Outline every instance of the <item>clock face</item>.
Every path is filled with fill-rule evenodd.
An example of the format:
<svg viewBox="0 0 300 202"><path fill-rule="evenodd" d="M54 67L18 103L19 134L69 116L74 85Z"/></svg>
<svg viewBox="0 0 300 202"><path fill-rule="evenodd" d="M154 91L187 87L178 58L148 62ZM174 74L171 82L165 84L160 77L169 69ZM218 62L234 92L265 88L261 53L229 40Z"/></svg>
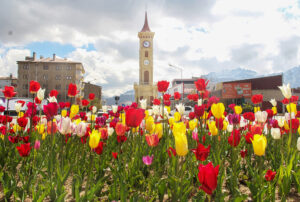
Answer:
<svg viewBox="0 0 300 202"><path fill-rule="evenodd" d="M150 61L149 63L149 60L144 60L144 65L149 65Z"/></svg>
<svg viewBox="0 0 300 202"><path fill-rule="evenodd" d="M147 48L150 47L150 42L148 41L144 41L143 44L143 46Z"/></svg>

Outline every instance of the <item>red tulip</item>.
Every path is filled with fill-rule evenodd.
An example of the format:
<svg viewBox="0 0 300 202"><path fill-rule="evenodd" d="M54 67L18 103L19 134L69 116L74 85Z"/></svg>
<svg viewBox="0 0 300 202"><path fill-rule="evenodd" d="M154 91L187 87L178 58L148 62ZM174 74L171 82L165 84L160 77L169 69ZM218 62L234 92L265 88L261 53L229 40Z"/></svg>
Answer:
<svg viewBox="0 0 300 202"><path fill-rule="evenodd" d="M113 158L117 159L118 153L119 152L112 152L112 154Z"/></svg>
<svg viewBox="0 0 300 202"><path fill-rule="evenodd" d="M175 100L179 100L181 98L181 94L179 92L175 92L174 94L174 98Z"/></svg>
<svg viewBox="0 0 300 202"><path fill-rule="evenodd" d="M291 96L290 101L292 103L293 103L297 104L299 97L294 95L295 96Z"/></svg>
<svg viewBox="0 0 300 202"><path fill-rule="evenodd" d="M65 106L66 108L70 108L70 102L65 102Z"/></svg>
<svg viewBox="0 0 300 202"><path fill-rule="evenodd" d="M117 142L120 143L124 142L128 139L127 138L124 134L123 136L117 136Z"/></svg>
<svg viewBox="0 0 300 202"><path fill-rule="evenodd" d="M166 106L170 106L171 105L171 101L169 100L164 100L164 105Z"/></svg>
<svg viewBox="0 0 300 202"><path fill-rule="evenodd" d="M37 93L40 88L40 86L39 82L32 80L31 79L29 89L30 93L35 94L33 93Z"/></svg>
<svg viewBox="0 0 300 202"><path fill-rule="evenodd" d="M190 112L189 114L189 118L190 120L194 119L196 115L195 116L195 112Z"/></svg>
<svg viewBox="0 0 300 202"><path fill-rule="evenodd" d="M54 89L50 91L50 96L53 97L53 96L57 98L58 92L58 91Z"/></svg>
<svg viewBox="0 0 300 202"><path fill-rule="evenodd" d="M89 103L89 101L84 99L80 102L82 102L82 106L87 106Z"/></svg>
<svg viewBox="0 0 300 202"><path fill-rule="evenodd" d="M244 158L245 158L245 157L247 154L247 149L243 150L241 150L240 153L241 157Z"/></svg>
<svg viewBox="0 0 300 202"><path fill-rule="evenodd" d="M65 102L60 102L58 103L61 110L62 109L65 107Z"/></svg>
<svg viewBox="0 0 300 202"><path fill-rule="evenodd" d="M238 146L238 145L240 142L241 137L240 132L240 131L236 129L232 131L230 136L228 138L228 142L231 146L235 147Z"/></svg>
<svg viewBox="0 0 300 202"><path fill-rule="evenodd" d="M160 105L160 100L158 99L154 99L153 101L153 105Z"/></svg>
<svg viewBox="0 0 300 202"><path fill-rule="evenodd" d="M166 100L170 100L171 96L170 94L164 94L163 99Z"/></svg>
<svg viewBox="0 0 300 202"><path fill-rule="evenodd" d="M166 92L169 86L169 82L164 80L162 81L158 81L157 85L158 89L158 91L162 93Z"/></svg>
<svg viewBox="0 0 300 202"><path fill-rule="evenodd" d="M263 95L261 94L255 94L257 95L253 95L251 99L251 101L254 103L252 104L257 104L262 103L263 99Z"/></svg>
<svg viewBox="0 0 300 202"><path fill-rule="evenodd" d="M98 145L94 150L98 155L101 155L103 151L103 147L104 143L100 141Z"/></svg>
<svg viewBox="0 0 300 202"><path fill-rule="evenodd" d="M35 115L36 115L37 109L37 105L35 103L29 102L27 104L27 109L25 113L26 116L31 117Z"/></svg>
<svg viewBox="0 0 300 202"><path fill-rule="evenodd" d="M119 122L117 124L116 122L115 129L116 133L118 136L122 136L125 135L126 130L126 126L123 124ZM111 122L109 123L111 123L115 122L113 121Z"/></svg>
<svg viewBox="0 0 300 202"><path fill-rule="evenodd" d="M170 147L169 148L167 151L168 154L171 159L172 153L174 157L175 155L176 157L176 150L174 148Z"/></svg>
<svg viewBox="0 0 300 202"><path fill-rule="evenodd" d="M21 145L16 147L21 157L25 157L29 156L29 155L31 148L30 143L24 143L26 144L21 144Z"/></svg>
<svg viewBox="0 0 300 202"><path fill-rule="evenodd" d="M69 85L68 92L68 96L71 97L75 97L77 93L77 88L76 84L70 83Z"/></svg>
<svg viewBox="0 0 300 202"><path fill-rule="evenodd" d="M56 115L57 115L58 108L58 104L54 102L52 103L47 104L49 105L44 105L44 109L43 110L48 120L54 119L52 118Z"/></svg>
<svg viewBox="0 0 300 202"><path fill-rule="evenodd" d="M153 147L158 145L159 141L159 138L157 134L149 135L150 134L146 135L145 136L146 142L147 142L149 146Z"/></svg>
<svg viewBox="0 0 300 202"><path fill-rule="evenodd" d="M0 106L0 113L5 111L5 107L4 106Z"/></svg>
<svg viewBox="0 0 300 202"><path fill-rule="evenodd" d="M41 100L37 99L39 98L37 97L36 96L34 100L36 104L41 104Z"/></svg>
<svg viewBox="0 0 300 202"><path fill-rule="evenodd" d="M247 120L251 121L252 123L255 119L255 116L253 112L245 112L244 114L243 112L243 117Z"/></svg>
<svg viewBox="0 0 300 202"><path fill-rule="evenodd" d="M145 117L145 113L143 109L137 109L131 108L127 110L125 114L126 118L125 119L126 121L126 125L129 127L133 127L135 128L139 126L144 118Z"/></svg>
<svg viewBox="0 0 300 202"><path fill-rule="evenodd" d="M194 111L197 117L202 117L204 113L205 109L205 106L203 105L200 106L196 105L194 107Z"/></svg>
<svg viewBox="0 0 300 202"><path fill-rule="evenodd" d="M24 116L22 117L17 119L17 122L20 127L25 128L28 122L28 119Z"/></svg>
<svg viewBox="0 0 300 202"><path fill-rule="evenodd" d="M94 100L95 96L95 94L94 93L90 93L89 96L89 100Z"/></svg>
<svg viewBox="0 0 300 202"><path fill-rule="evenodd" d="M272 181L275 177L276 175L276 171L269 170L266 172L265 179L268 181Z"/></svg>
<svg viewBox="0 0 300 202"><path fill-rule="evenodd" d="M202 92L206 90L207 84L208 86L209 81L204 79L198 79L198 80L194 82L195 86L196 86L197 90Z"/></svg>
<svg viewBox="0 0 300 202"><path fill-rule="evenodd" d="M12 86L5 86L4 90L2 90L3 93L6 99L9 99L15 96L16 94L16 92L14 92L14 87Z"/></svg>
<svg viewBox="0 0 300 202"><path fill-rule="evenodd" d="M252 144L253 136L254 135L250 132L248 132L244 137L245 139L247 144Z"/></svg>
<svg viewBox="0 0 300 202"><path fill-rule="evenodd" d="M197 102L199 98L198 94L189 94L187 97L188 99L192 101Z"/></svg>
<svg viewBox="0 0 300 202"><path fill-rule="evenodd" d="M201 161L205 161L207 158L209 154L211 146L209 145L206 149L205 146L200 143L199 143L197 148L195 149L190 150L195 154L195 155L197 159L197 160Z"/></svg>
<svg viewBox="0 0 300 202"><path fill-rule="evenodd" d="M283 104L289 104L289 99L285 98L281 101Z"/></svg>
<svg viewBox="0 0 300 202"><path fill-rule="evenodd" d="M218 165L215 167L213 167L213 165L211 162L206 165L204 165L200 164L198 168L199 169L198 176L199 181L201 184L200 188L208 194L211 195L216 188L217 186L217 179L219 171L219 165Z"/></svg>

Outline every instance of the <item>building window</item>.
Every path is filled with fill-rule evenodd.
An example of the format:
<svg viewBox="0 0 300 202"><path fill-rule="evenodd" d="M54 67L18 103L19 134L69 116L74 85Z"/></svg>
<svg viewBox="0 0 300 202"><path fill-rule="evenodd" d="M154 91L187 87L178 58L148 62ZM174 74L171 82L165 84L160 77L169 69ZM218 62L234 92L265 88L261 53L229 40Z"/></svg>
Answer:
<svg viewBox="0 0 300 202"><path fill-rule="evenodd" d="M59 84L58 83L55 87L56 90L60 90L61 89L61 85Z"/></svg>
<svg viewBox="0 0 300 202"><path fill-rule="evenodd" d="M67 70L71 70L72 69L71 66L67 66L66 68Z"/></svg>
<svg viewBox="0 0 300 202"><path fill-rule="evenodd" d="M66 76L67 81L68 80L71 80L72 78L72 76Z"/></svg>
<svg viewBox="0 0 300 202"><path fill-rule="evenodd" d="M28 64L24 64L23 66L23 70L24 69L28 70L29 68Z"/></svg>
<svg viewBox="0 0 300 202"><path fill-rule="evenodd" d="M49 79L48 78L48 75L45 75L44 73L43 78L45 80Z"/></svg>
<svg viewBox="0 0 300 202"><path fill-rule="evenodd" d="M149 83L149 71L145 71L144 74L144 83L147 84Z"/></svg>
<svg viewBox="0 0 300 202"><path fill-rule="evenodd" d="M23 97L27 97L27 94L23 94Z"/></svg>
<svg viewBox="0 0 300 202"><path fill-rule="evenodd" d="M61 69L60 66L56 66L56 70L60 70Z"/></svg>
<svg viewBox="0 0 300 202"><path fill-rule="evenodd" d="M148 57L148 51L145 51L145 57Z"/></svg>
<svg viewBox="0 0 300 202"><path fill-rule="evenodd" d="M26 74L24 74L23 77L23 79L28 79L28 75Z"/></svg>
<svg viewBox="0 0 300 202"><path fill-rule="evenodd" d="M23 89L27 89L26 90L28 89L28 84L23 84Z"/></svg>
<svg viewBox="0 0 300 202"><path fill-rule="evenodd" d="M49 68L49 66L48 65L44 65L43 68L44 70L48 70Z"/></svg>
<svg viewBox="0 0 300 202"><path fill-rule="evenodd" d="M56 77L56 80L60 80L61 78L61 76L60 75L56 75L55 79Z"/></svg>

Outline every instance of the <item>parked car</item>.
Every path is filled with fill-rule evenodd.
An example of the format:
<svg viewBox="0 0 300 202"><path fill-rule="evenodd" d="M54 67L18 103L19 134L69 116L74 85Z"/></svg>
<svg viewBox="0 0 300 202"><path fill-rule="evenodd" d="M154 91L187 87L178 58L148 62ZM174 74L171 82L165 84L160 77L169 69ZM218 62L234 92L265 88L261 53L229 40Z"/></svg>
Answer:
<svg viewBox="0 0 300 202"><path fill-rule="evenodd" d="M185 110L184 115L188 117L190 112L193 112L194 110L194 108L190 106L185 106ZM174 113L178 110L174 109L170 112L170 113L173 117Z"/></svg>

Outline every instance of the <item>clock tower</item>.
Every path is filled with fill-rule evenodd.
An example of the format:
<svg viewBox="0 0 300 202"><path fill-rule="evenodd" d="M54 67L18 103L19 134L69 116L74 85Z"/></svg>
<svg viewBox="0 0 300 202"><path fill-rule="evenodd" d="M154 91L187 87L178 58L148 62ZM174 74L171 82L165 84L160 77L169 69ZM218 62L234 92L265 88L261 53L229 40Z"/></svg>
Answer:
<svg viewBox="0 0 300 202"><path fill-rule="evenodd" d="M137 103L142 99L147 99L147 105L151 105L153 100L153 99L157 97L157 87L153 82L153 38L155 33L150 30L148 23L147 16L147 11L145 14L145 18L144 25L141 31L138 34L139 40L139 84L135 83L134 85L135 95L135 100Z"/></svg>

